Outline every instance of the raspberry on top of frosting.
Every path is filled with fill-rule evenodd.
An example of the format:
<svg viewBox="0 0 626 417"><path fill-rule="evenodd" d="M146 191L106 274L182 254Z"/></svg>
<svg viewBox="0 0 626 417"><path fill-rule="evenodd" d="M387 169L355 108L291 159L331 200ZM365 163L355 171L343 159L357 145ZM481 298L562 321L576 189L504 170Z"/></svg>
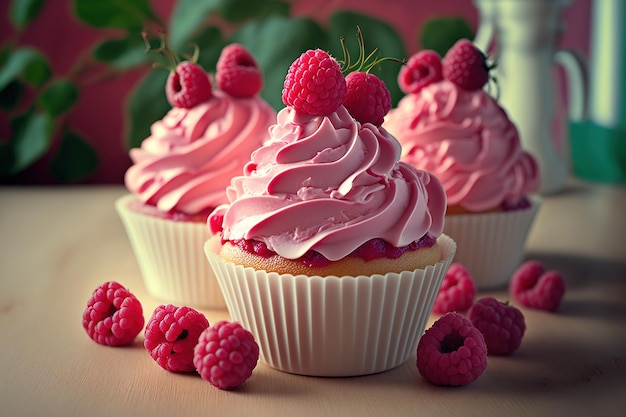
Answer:
<svg viewBox="0 0 626 417"><path fill-rule="evenodd" d="M160 120L151 126L151 135L143 141L140 148L131 149L129 154L134 164L126 171L125 185L143 203L155 206L166 213L171 211L195 214L226 202L225 189L233 176L240 174L252 151L258 147L267 135L267 130L275 120L275 111L259 96L247 98L236 98L216 89L211 98L191 108L174 107Z"/></svg>
<svg viewBox="0 0 626 417"><path fill-rule="evenodd" d="M428 234L436 238L442 233L446 199L442 184L430 174L399 162L400 145L387 131L368 123L362 125L351 116L344 106L340 105L335 111L323 116L313 116L287 106L278 113L277 123L270 128L270 137L263 146L254 152L242 175L234 178L226 191L230 204L219 206L213 214L222 216L223 240L252 239L263 242L269 249L288 259L296 259L312 249L332 261L342 259L368 240L380 238L397 247L406 246Z"/></svg>
<svg viewBox="0 0 626 417"><path fill-rule="evenodd" d="M467 91L447 79L426 86L417 93L406 95L388 115L383 126L402 143L402 160L418 168L432 173L440 179L446 191L449 205L458 205L470 211L481 211L508 204L515 205L519 200L536 191L539 185L539 171L535 159L521 147L518 131L505 112L489 94L482 90Z"/></svg>

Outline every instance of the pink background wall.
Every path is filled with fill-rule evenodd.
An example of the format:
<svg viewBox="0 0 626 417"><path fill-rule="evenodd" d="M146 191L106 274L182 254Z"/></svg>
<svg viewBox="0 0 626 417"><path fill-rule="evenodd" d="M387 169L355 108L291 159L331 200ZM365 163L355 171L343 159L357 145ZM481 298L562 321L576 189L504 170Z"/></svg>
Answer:
<svg viewBox="0 0 626 417"><path fill-rule="evenodd" d="M89 138L98 151L101 161L100 167L88 183L122 183L125 170L130 164L123 138L125 123L124 105L132 88L141 78L146 70L139 69L103 79L98 78L98 67L82 76L82 80L90 80L88 86L82 89L79 101L67 120L68 125L74 130ZM338 0L323 2L316 0L295 1L294 14L311 16L322 22L336 9L348 9L369 13L393 25L403 37L409 54L419 50L417 34L424 22L438 15L455 15L465 18L473 29L477 29L478 19L477 11L470 0L392 0L376 1L354 0ZM61 76L70 72L74 66L107 32L90 28L78 21L72 14L69 0L47 0L41 14L31 25L31 29L20 38L20 42L33 45L50 59L55 76ZM573 0L563 15L567 29L560 46L577 49L587 56L589 43L589 31L591 0ZM46 157L18 177L16 183L51 183L46 168L50 160ZM12 28L7 18L9 2L4 0L0 5L0 44L12 35ZM171 1L151 0L154 7L165 20L171 10ZM0 112L0 140L5 140L10 134L8 116Z"/></svg>

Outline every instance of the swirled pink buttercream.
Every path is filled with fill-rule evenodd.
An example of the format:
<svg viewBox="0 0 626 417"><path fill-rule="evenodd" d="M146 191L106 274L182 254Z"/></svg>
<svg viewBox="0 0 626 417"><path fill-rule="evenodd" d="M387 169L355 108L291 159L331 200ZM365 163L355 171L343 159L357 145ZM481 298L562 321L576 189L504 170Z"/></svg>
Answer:
<svg viewBox="0 0 626 417"><path fill-rule="evenodd" d="M276 112L259 96L248 98L234 98L218 90L214 90L212 98L190 109L172 108L163 118L152 125L151 135L142 142L141 147L130 150L130 156L134 164L126 171L125 185L143 203L155 206L163 212L181 212L187 214L197 214L227 202L225 191L232 177L241 174L243 166L250 158L251 153L261 145L268 135L268 128L276 121Z"/></svg>
<svg viewBox="0 0 626 417"><path fill-rule="evenodd" d="M406 95L388 115L383 126L396 137L403 147L401 160L434 174L441 180L446 191L449 205L458 205L470 211L481 211L504 205L515 205L521 199L539 188L539 172L535 159L521 148L518 131L505 112L492 97L482 90L467 91L446 80L427 86L418 93Z"/></svg>
<svg viewBox="0 0 626 417"><path fill-rule="evenodd" d="M233 241L244 239L263 242L268 249L288 259L296 259L312 250L332 261L343 258L371 239L380 238L397 247L406 246L428 234L434 237L441 235L446 202L445 193L441 184L434 176L399 162L400 145L389 133L370 124L361 124L355 121L344 107L340 106L337 111L328 116L310 116L299 113L289 106L278 113L277 123L270 128L270 139L254 153L244 169L244 175L234 178L227 190L229 205L220 206L213 214L223 216L223 239Z"/></svg>

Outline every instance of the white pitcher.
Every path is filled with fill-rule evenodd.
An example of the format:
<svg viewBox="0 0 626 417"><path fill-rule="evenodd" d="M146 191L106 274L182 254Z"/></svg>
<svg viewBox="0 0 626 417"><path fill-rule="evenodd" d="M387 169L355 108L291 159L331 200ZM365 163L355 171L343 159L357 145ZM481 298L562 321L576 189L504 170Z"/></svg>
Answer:
<svg viewBox="0 0 626 417"><path fill-rule="evenodd" d="M569 171L567 125L567 112L564 107L555 77L556 64L562 64L568 79L568 93L570 101L569 119L583 118L585 110L585 71L581 59L569 50L557 50L556 44L564 28L560 12L569 4L570 0L473 0L480 13L480 24L473 43L496 59L497 66L493 72L499 88L489 90L494 94L498 92L498 100L518 128L523 147L537 158L541 176L540 193L547 194L561 191ZM496 50L489 50L493 45Z"/></svg>

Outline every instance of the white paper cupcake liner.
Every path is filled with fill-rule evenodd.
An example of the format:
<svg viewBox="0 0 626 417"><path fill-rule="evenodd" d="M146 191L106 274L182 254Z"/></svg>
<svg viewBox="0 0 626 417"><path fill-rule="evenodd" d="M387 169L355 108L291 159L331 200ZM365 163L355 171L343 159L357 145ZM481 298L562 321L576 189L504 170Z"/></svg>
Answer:
<svg viewBox="0 0 626 417"><path fill-rule="evenodd" d="M456 247L455 241L442 235L439 239L442 252L442 261L426 269L381 275L363 276L326 277L268 273L228 262L208 249L206 255L214 269L232 319L251 331L260 347L260 361L279 370L297 374L328 377L365 375L385 371L403 364L415 350L419 339L423 333L439 288L454 255Z"/></svg>
<svg viewBox="0 0 626 417"><path fill-rule="evenodd" d="M135 196L127 195L116 200L115 206L125 228L137 261L147 290L154 298L166 303L212 309L225 309L225 303L212 269L205 259L204 248L205 243L211 236L206 223L175 221L159 218L133 210L129 207Z"/></svg>
<svg viewBox="0 0 626 417"><path fill-rule="evenodd" d="M531 197L531 208L526 209L495 213L450 215L445 218L444 232L457 242L457 250L454 262L462 263L468 270L472 276L478 290L488 290L506 287L513 273L523 260L526 239L541 202L540 197Z"/></svg>

